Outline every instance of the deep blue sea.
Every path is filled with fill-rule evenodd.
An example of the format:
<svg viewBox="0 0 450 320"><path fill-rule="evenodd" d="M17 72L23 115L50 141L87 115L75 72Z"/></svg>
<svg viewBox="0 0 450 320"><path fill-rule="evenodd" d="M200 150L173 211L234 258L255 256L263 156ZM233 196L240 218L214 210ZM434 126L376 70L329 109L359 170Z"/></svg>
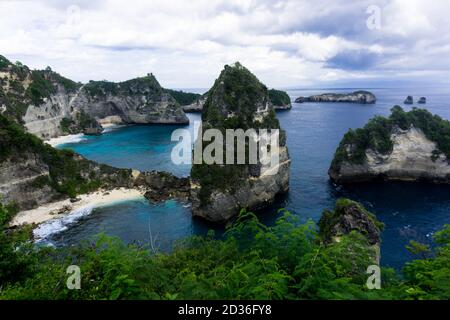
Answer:
<svg viewBox="0 0 450 320"><path fill-rule="evenodd" d="M403 101L407 95L414 95L415 101L421 96L427 96L428 102L423 107L445 118L450 119L450 90L443 88L424 88L382 89L361 88L372 91L377 97L377 103L373 105L322 103L293 104L292 110L278 112L278 117L287 134L289 151L292 160L290 190L288 195L278 200L273 207L260 214L262 220L269 225L278 217L277 208L286 208L298 215L302 222L311 219L318 221L324 209L332 208L336 199L343 196L360 201L386 225L382 235L382 265L398 267L412 258L404 246L411 240L430 243L432 234L450 222L450 187L401 183L367 184L344 189L333 185L329 182L327 172L335 150L347 129L362 127L373 115L388 115L393 105L398 104L409 110L412 106L403 106ZM57 244L73 244L102 232L119 237L128 242L148 243L151 229L153 236L157 235L157 242L161 250L170 250L176 240L195 234L205 234L212 226L200 220L191 218L189 204L172 201L156 205L149 204L144 198L95 209L67 230L54 235L51 240ZM172 131L182 127L193 130L192 125L186 126L163 125L122 127L107 132L100 136L83 137L81 141L58 146L72 149L90 159L115 166L143 170L166 170L183 177L189 174L190 166L175 166L170 159L171 149L177 143L170 140ZM293 102L296 97L329 92L352 92L357 89L287 89ZM189 114L190 120L200 120L200 114Z"/></svg>

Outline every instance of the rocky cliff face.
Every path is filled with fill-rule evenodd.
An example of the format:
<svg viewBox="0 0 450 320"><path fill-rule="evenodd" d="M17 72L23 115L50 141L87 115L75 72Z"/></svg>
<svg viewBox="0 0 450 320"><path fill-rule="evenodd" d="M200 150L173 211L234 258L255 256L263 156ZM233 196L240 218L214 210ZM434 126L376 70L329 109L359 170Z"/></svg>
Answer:
<svg viewBox="0 0 450 320"><path fill-rule="evenodd" d="M279 154L279 162L277 166L264 165L260 162L256 164L227 164L221 165L194 164L191 173L191 199L193 206L193 215L201 217L214 222L223 222L237 215L241 208L259 209L271 203L277 194L287 192L289 187L289 177L290 161L285 141L284 131L282 132L278 149L273 151ZM268 90L256 77L240 64L237 63L231 66L226 66L209 92L202 114L203 130L210 128L217 128L223 132L227 129L234 129L241 128L245 130L252 128L279 129L279 124L268 96Z"/></svg>
<svg viewBox="0 0 450 320"><path fill-rule="evenodd" d="M119 187L145 189L146 197L154 202L174 198L187 199L189 192L189 180L175 177L169 173L161 172L140 172L128 169L119 169L87 160L76 153L64 150L57 150L46 144L36 137L24 131L20 126L4 116L0 115L0 202L4 204L15 203L21 211L31 209L40 205L101 189L111 189Z"/></svg>
<svg viewBox="0 0 450 320"><path fill-rule="evenodd" d="M104 81L92 81L84 85L72 81L63 77L49 69L41 71L31 71L25 66L13 64L0 55L0 105L4 114L11 115L26 127L29 132L46 139L70 133L99 134L102 130L101 123L111 121L128 124L174 123L189 123L188 119L179 105L171 95L163 89L152 74L120 83L115 83Z"/></svg>
<svg viewBox="0 0 450 320"><path fill-rule="evenodd" d="M450 125L447 121L434 117L426 111L417 109L408 113L396 108L389 119L379 118L371 121L365 128L347 133L337 150L329 172L331 179L338 183L347 183L369 181L377 179L407 181L420 181L436 183L450 183L450 167L445 148L445 139L448 139L445 133L449 130ZM408 117L415 120L409 123ZM427 121L418 117L430 118ZM431 140L435 135L438 141ZM433 132L430 128L435 128Z"/></svg>
<svg viewBox="0 0 450 320"><path fill-rule="evenodd" d="M356 92L345 94L328 93L306 97L300 97L295 100L296 103L313 102L340 102L351 103L368 104L372 104L376 102L376 97L371 93L367 91L356 91Z"/></svg>

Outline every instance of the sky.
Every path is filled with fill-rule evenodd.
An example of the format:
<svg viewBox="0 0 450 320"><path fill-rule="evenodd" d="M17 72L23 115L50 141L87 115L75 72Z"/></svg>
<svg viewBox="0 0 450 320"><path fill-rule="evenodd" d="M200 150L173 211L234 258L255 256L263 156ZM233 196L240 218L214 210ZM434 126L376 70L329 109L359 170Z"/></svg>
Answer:
<svg viewBox="0 0 450 320"><path fill-rule="evenodd" d="M165 88L210 88L224 65L239 61L269 87L374 87L411 85L450 86L450 0L362 0L358 1L338 0L168 0L111 0L49 1L0 0L0 53L12 61L20 61L32 68L42 69L46 66L75 81L103 80L120 81L153 73Z"/></svg>

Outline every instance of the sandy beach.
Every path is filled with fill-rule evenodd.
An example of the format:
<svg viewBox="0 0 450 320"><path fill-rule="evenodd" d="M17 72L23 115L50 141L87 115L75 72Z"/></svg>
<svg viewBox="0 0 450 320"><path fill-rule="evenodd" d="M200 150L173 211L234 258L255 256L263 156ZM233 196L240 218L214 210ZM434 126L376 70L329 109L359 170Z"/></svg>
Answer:
<svg viewBox="0 0 450 320"><path fill-rule="evenodd" d="M19 212L14 218L11 224L12 226L17 225L21 225L26 223L31 224L33 223L38 224L45 222L52 219L68 216L73 212L81 209L85 207L93 208L108 205L116 202L137 199L143 196L144 192L136 189L130 189L120 188L107 191L98 191L93 193L77 196L80 200L73 203L68 199L47 204L34 209Z"/></svg>
<svg viewBox="0 0 450 320"><path fill-rule="evenodd" d="M52 146L53 147L55 147L62 144L69 143L76 143L84 140L85 139L85 135L81 133L79 134L73 134L69 135L61 136L44 141L46 143Z"/></svg>

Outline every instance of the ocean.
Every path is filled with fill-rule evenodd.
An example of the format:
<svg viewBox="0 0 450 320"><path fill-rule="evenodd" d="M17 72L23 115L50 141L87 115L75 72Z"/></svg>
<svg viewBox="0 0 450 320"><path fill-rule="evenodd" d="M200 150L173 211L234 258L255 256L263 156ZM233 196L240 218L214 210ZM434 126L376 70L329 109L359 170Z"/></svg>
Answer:
<svg viewBox="0 0 450 320"><path fill-rule="evenodd" d="M407 95L413 95L416 101L421 96L427 97L427 104L419 106L450 120L450 91L445 88L386 88L294 89L286 89L293 102L297 97L328 92L350 92L361 89L373 92L377 97L377 103L372 105L336 103L317 103L293 104L292 110L276 112L282 127L286 130L288 147L292 162L289 195L278 198L274 205L260 213L261 220L268 225L272 224L278 216L277 209L284 208L299 216L301 222L311 219L318 221L324 209L332 209L337 198L347 197L361 202L386 225L382 235L381 260L382 265L398 268L414 257L404 248L410 240L432 244L432 234L450 222L450 187L425 185L412 183L388 183L366 184L343 188L330 183L327 172L337 146L348 129L361 127L374 115L389 115L391 108L397 104L408 110L414 106L404 106L403 102ZM119 237L129 243L148 244L151 238L157 243L159 250L166 251L171 250L177 241L191 235L204 234L213 227L219 235L223 230L191 216L189 204L173 201L152 205L143 198L94 209L88 214L75 221L71 220L70 225L56 230L48 237L48 241L56 245L72 245L83 239L90 239L100 232ZM71 142L57 146L61 148L69 148L93 160L118 167L145 170L165 170L180 176L187 176L190 169L189 165L176 166L171 161L170 154L176 142L171 142L171 133L178 128L193 130L193 120L200 120L200 114L188 114L192 124L185 126L163 125L141 126L128 126L112 129L100 136L82 136Z"/></svg>

